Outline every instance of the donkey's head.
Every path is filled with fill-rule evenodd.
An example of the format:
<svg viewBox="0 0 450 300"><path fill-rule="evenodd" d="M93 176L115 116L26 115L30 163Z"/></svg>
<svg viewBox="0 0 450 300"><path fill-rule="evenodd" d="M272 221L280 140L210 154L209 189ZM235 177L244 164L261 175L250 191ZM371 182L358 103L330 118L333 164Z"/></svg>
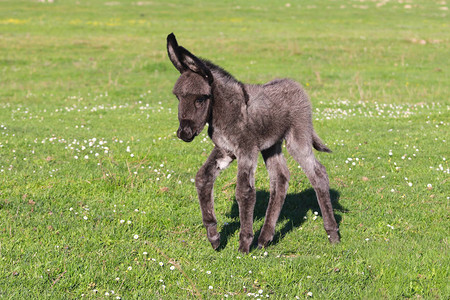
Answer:
<svg viewBox="0 0 450 300"><path fill-rule="evenodd" d="M181 74L174 87L173 92L179 101L178 113L178 117L180 125L176 135L185 142L191 142L203 129L210 115L210 108L212 101L212 95L211 86L213 79L211 72L207 66L198 58L183 47L179 46L173 33L167 36L167 44L168 56L175 67Z"/></svg>

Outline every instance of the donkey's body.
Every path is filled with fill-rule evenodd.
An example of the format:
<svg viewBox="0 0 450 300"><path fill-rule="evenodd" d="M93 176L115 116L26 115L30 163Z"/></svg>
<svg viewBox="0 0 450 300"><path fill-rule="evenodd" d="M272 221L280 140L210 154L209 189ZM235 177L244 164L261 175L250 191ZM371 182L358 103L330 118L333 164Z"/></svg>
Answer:
<svg viewBox="0 0 450 300"><path fill-rule="evenodd" d="M179 115L180 126L176 135L183 140L189 142L202 130L205 124L209 123L208 134L216 146L207 160L197 173L196 183L203 219L209 241L215 249L220 245L220 237L217 231L217 221L214 213L213 192L214 182L220 171L224 169L236 158L238 163L238 169L236 191L241 226L239 250L248 252L253 239L253 211L256 200L254 181L258 152L262 153L270 178L270 198L266 214L266 218L258 240L258 245L263 248L273 239L275 226L285 198L290 177L282 151L282 143L285 139L288 151L301 166L314 187L324 220L324 226L331 242L339 242L338 227L333 214L330 198L328 178L325 168L316 160L312 151L312 147L320 151L331 152L321 141L313 129L310 102L302 87L294 81L287 79L278 79L263 85L249 85L239 82L224 70L208 61L197 58L185 49L177 44L175 37L172 33L168 38L168 53L173 65L182 73L173 90L179 101Z"/></svg>

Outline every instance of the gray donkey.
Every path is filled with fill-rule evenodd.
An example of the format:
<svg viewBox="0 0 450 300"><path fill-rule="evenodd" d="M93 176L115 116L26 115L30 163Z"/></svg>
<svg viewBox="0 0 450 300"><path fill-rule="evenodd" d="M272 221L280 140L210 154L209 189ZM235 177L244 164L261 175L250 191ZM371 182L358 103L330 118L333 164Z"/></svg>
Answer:
<svg viewBox="0 0 450 300"><path fill-rule="evenodd" d="M290 176L282 150L282 144L285 139L288 151L303 169L315 190L329 241L335 243L340 241L339 229L333 213L329 190L329 182L325 167L317 161L312 151L312 147L319 151L332 152L323 143L313 129L311 104L305 92L299 84L289 79L278 79L262 85L243 84L221 68L206 60L198 58L178 44L173 33L167 36L168 56L175 67L181 74L174 87L173 92L179 101L178 110L179 127L176 136L186 142L191 142L203 129L206 123L209 123L208 134L215 146L204 165L199 169L195 181L202 213L203 223L206 228L208 239L215 250L220 246L220 235L217 231L217 222L214 210L213 185L221 170L225 169L236 158L238 166L236 189L236 199L238 204L240 221L239 250L248 254L253 240L253 213L256 200L255 177L258 153L262 153L270 179L270 197L263 226L258 241L258 247L266 247L274 236L276 223L286 196Z"/></svg>

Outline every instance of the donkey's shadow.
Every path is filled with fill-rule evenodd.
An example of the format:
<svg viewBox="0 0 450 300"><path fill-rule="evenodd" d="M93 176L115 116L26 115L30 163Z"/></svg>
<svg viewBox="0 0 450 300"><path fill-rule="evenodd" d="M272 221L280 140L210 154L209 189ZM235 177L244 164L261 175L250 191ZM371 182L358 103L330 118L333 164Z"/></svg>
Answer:
<svg viewBox="0 0 450 300"><path fill-rule="evenodd" d="M281 241L286 234L302 225L309 210L318 212L321 217L321 213L314 189L310 188L302 192L293 194L287 194L286 198L277 223L287 220L284 226L280 229L276 230L274 238L270 244L273 245ZM234 220L224 225L220 233L221 237L221 244L217 250L219 251L225 248L230 237L236 233L240 228L238 203L234 201L230 211L226 216ZM258 191L256 195L257 200L254 211L254 221L264 219L270 195L268 191ZM340 194L335 190L330 189L330 195L333 208L341 212L348 212L339 203ZM256 247L261 228L259 228L255 233L254 241L251 248ZM337 223L340 224L342 217L335 213L334 215Z"/></svg>

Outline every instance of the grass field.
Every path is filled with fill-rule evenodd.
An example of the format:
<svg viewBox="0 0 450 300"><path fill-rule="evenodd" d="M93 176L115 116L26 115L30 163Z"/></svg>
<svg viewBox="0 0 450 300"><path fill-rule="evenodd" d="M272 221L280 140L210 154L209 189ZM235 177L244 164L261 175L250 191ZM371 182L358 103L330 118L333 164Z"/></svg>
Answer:
<svg viewBox="0 0 450 300"><path fill-rule="evenodd" d="M450 299L449 208L449 51L450 36L448 0L298 1L144 1L56 0L52 2L0 0L0 299L74 298L127 299L317 298L322 299ZM207 240L200 213L193 178L213 146L206 136L206 130L189 145L177 139L177 99L170 93L178 74L166 55L166 35L173 31L182 45L198 55L219 64L243 82L262 83L277 77L289 77L301 82L312 98L315 130L334 152L330 154L316 153L329 172L335 214L341 229L342 243L329 245L314 192L294 160L287 155L291 176L287 199L279 220L274 242L267 248L244 255L238 252L239 219L234 196L236 163L221 174L215 186L216 212L222 237L221 251L214 251ZM257 198L254 229L256 239L263 223L269 188L268 176L261 158L256 174Z"/></svg>

